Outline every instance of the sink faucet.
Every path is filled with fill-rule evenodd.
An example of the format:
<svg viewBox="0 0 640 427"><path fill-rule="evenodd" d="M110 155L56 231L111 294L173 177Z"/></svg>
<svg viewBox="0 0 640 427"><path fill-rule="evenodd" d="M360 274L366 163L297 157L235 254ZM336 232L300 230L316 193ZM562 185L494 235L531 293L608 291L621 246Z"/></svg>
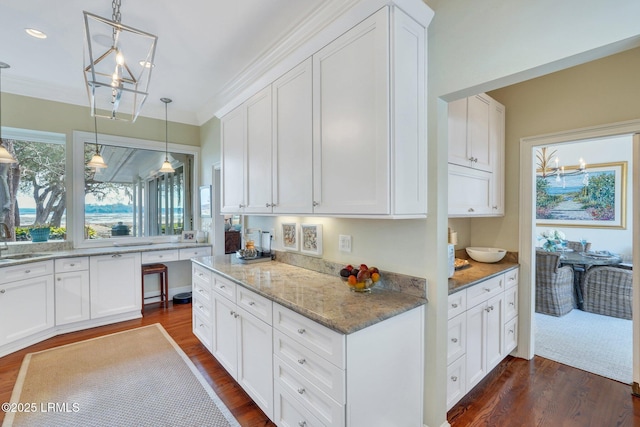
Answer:
<svg viewBox="0 0 640 427"><path fill-rule="evenodd" d="M4 246L0 247L0 257L1 255L3 250L8 250L8 241L11 236L11 234L9 228L5 223L1 222L0 223L0 241L4 241Z"/></svg>

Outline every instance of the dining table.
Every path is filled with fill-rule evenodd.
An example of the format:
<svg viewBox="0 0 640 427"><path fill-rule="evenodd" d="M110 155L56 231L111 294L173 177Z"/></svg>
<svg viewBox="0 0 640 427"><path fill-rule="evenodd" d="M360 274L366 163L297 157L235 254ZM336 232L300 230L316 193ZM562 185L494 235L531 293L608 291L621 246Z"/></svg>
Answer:
<svg viewBox="0 0 640 427"><path fill-rule="evenodd" d="M618 255L605 251L583 252L569 250L561 251L560 264L571 266L574 271L574 284L577 300L578 308L583 309L583 300L582 285L587 271L594 266L606 266L617 265L621 263L623 259Z"/></svg>

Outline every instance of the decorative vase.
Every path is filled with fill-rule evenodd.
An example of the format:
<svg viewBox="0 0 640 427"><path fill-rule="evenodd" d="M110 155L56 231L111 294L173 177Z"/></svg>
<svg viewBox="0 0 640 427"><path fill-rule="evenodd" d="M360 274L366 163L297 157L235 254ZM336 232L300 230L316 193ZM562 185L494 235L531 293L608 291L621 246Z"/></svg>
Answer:
<svg viewBox="0 0 640 427"><path fill-rule="evenodd" d="M38 228L30 229L29 233L30 233L32 242L47 242L49 238L50 233L50 229L51 228L48 227L44 228Z"/></svg>

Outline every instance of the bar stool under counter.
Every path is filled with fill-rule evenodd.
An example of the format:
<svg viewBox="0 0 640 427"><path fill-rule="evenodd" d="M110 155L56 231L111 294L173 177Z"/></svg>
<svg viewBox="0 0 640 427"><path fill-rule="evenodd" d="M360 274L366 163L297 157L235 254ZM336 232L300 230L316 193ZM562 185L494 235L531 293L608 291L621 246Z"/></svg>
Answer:
<svg viewBox="0 0 640 427"><path fill-rule="evenodd" d="M167 265L163 264L150 264L148 265L142 265L142 305L141 312L144 313L144 279L146 275L155 274L160 274L160 300L163 307L168 307L168 269Z"/></svg>

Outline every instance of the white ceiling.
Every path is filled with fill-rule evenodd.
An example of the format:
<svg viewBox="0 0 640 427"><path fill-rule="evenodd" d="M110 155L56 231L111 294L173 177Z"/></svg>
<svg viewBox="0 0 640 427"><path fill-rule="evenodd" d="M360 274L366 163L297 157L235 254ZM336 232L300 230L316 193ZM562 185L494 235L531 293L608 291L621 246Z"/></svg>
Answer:
<svg viewBox="0 0 640 427"><path fill-rule="evenodd" d="M155 61L147 101L140 115L164 119L164 104L159 101L161 97L173 98L169 108L170 120L199 125L206 121L250 84L247 74L256 77L268 71L274 63L296 47L296 39L303 40L303 32L316 31L342 12L351 1L339 0L121 0L121 20L123 24L158 36ZM84 10L111 20L112 8L110 0L2 0L0 4L0 62L8 63L12 68L2 70L2 91L85 106L89 105L83 74ZM48 39L36 40L25 33L25 28L35 28L47 33ZM288 52L282 49L283 43L288 46Z"/></svg>

